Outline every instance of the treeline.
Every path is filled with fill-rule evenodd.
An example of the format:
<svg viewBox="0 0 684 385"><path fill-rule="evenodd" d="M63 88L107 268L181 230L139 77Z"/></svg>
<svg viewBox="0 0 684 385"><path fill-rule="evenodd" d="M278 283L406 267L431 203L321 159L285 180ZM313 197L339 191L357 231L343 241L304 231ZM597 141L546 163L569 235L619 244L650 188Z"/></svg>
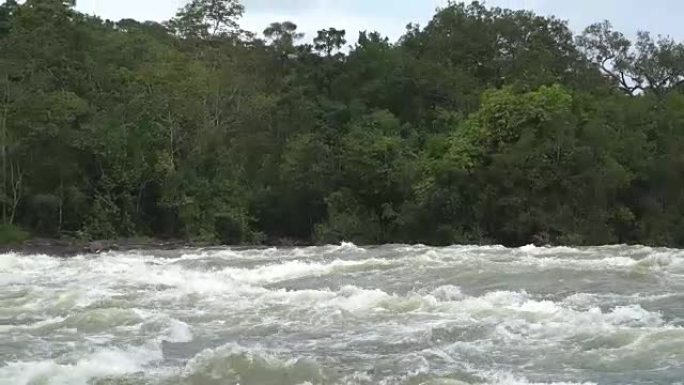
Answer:
<svg viewBox="0 0 684 385"><path fill-rule="evenodd" d="M135 236L190 239L233 244L291 241L305 242L410 243L594 244L631 243L684 246L684 45L641 32L633 43L605 22L591 26L576 38L563 21L526 12L455 3L439 10L427 26L409 25L400 40L393 43L375 31L352 36L334 28L320 30L310 45L292 22L275 22L258 35L240 29L239 20L245 8L235 0L191 0L170 22L106 21L74 11L72 0L9 0L0 6L0 200L3 229L22 228L37 236L96 239Z"/></svg>

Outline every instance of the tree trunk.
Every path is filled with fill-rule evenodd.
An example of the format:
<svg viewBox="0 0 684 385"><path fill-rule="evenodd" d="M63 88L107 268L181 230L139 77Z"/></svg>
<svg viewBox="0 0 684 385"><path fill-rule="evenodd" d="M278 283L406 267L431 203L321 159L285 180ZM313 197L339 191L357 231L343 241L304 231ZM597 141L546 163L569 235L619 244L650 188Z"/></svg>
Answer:
<svg viewBox="0 0 684 385"><path fill-rule="evenodd" d="M17 208L19 203L21 199L21 191L23 176L23 174L18 164L16 164L16 172L14 166L15 165L10 164L11 176L10 174L11 179L10 180L12 188L12 204L10 213L9 224L14 224Z"/></svg>
<svg viewBox="0 0 684 385"><path fill-rule="evenodd" d="M214 119L215 131L217 131L220 125L220 113L221 113L220 109L221 91L220 84L217 83L215 99L215 106Z"/></svg>
<svg viewBox="0 0 684 385"><path fill-rule="evenodd" d="M59 201L58 214L58 236L61 236L62 232L63 222L63 218L64 196L64 185L62 176L60 175Z"/></svg>
<svg viewBox="0 0 684 385"><path fill-rule="evenodd" d="M172 117L171 111L169 106L167 122L168 121L169 126L169 154L173 169L175 170L175 148L174 125L174 121Z"/></svg>
<svg viewBox="0 0 684 385"><path fill-rule="evenodd" d="M5 90L3 100L2 114L0 118L0 156L2 159L2 168L0 172L2 175L2 196L6 198L7 194L7 144L8 140L7 127L7 120L9 112L9 98L10 88L8 75L5 75L4 83L5 85ZM2 208L2 223L7 225L7 205L5 201L1 202Z"/></svg>

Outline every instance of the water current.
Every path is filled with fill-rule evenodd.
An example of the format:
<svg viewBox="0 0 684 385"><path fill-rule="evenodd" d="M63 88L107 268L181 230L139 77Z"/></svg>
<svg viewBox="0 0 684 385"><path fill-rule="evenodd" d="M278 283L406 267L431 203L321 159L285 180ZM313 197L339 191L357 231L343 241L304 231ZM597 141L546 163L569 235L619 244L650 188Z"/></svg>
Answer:
<svg viewBox="0 0 684 385"><path fill-rule="evenodd" d="M497 247L457 246L442 248L396 245L361 248L348 243L336 246L274 249L188 249L168 251L115 252L61 259L45 255L0 254L0 385L244 385L365 384L499 385L560 384L684 385L684 251L633 246L613 246L586 248Z"/></svg>

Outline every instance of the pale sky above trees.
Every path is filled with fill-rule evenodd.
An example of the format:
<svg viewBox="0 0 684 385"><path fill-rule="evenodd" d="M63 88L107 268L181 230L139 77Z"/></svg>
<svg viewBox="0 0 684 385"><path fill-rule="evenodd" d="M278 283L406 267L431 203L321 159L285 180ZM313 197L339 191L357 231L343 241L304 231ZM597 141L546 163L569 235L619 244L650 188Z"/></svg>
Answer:
<svg viewBox="0 0 684 385"><path fill-rule="evenodd" d="M447 0L244 0L246 12L241 24L246 29L260 33L270 22L290 20L297 24L308 40L312 39L318 29L330 27L346 29L350 37L360 30L375 29L393 39L400 37L407 23L414 22L424 25L432 16L436 7L447 4ZM681 22L681 17L684 13L684 2L676 0L576 0L570 1L548 0L488 0L485 4L515 9L530 9L542 15L555 15L561 19L570 21L571 28L578 33L589 24L606 19L610 20L616 29L631 37L639 30L646 30L655 34L671 35L675 40L684 40L684 26ZM186 0L77 0L79 10L115 20L126 18L161 21L170 18Z"/></svg>

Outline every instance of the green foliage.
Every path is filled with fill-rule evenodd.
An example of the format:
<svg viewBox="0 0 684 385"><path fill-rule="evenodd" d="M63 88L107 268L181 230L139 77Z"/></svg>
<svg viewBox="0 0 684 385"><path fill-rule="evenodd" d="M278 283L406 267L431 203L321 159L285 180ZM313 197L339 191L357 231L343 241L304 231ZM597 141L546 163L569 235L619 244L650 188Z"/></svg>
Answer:
<svg viewBox="0 0 684 385"><path fill-rule="evenodd" d="M236 33L239 27L237 21L242 15L244 11L244 7L236 0L192 0L186 4L168 24L170 29L183 38L194 38L198 39L211 37L228 36Z"/></svg>
<svg viewBox="0 0 684 385"><path fill-rule="evenodd" d="M592 25L576 40L565 22L531 13L455 2L439 10L424 29L412 24L397 43L373 31L362 32L347 51L347 31L326 27L307 42L292 21L275 22L265 27L262 39L240 29L239 19L245 10L238 0L189 0L169 22L105 21L75 12L72 0L5 1L0 7L0 194L2 238L20 240L25 236L18 227L48 238L74 234L89 239L134 236L185 238L211 243L250 244L263 242L452 243L554 243L589 244L618 242L684 246L684 49L681 43L640 33L633 43L606 22Z"/></svg>
<svg viewBox="0 0 684 385"><path fill-rule="evenodd" d="M582 49L589 60L621 90L631 95L641 92L653 93L661 97L672 89L677 88L684 83L684 44L676 42L668 37L660 37L655 41L648 32L642 31L638 33L636 42L632 43L621 33L613 30L610 22L605 21L588 26L582 35L577 38L577 44Z"/></svg>
<svg viewBox="0 0 684 385"><path fill-rule="evenodd" d="M299 39L303 38L304 34L296 32L297 28L297 25L289 21L283 22L273 22L263 31L263 35L269 40L270 40L273 47L280 53L285 54L292 53L294 50L294 43Z"/></svg>
<svg viewBox="0 0 684 385"><path fill-rule="evenodd" d="M342 241L346 241L355 242L361 244L371 244L381 242L382 238L379 218L373 213L362 207L349 190L343 190L332 194L326 198L326 202L328 209L328 220L321 224L316 225L315 232L315 240L320 243L338 243Z"/></svg>
<svg viewBox="0 0 684 385"><path fill-rule="evenodd" d="M330 29L319 30L316 38L314 38L314 48L318 51L324 53L329 57L333 54L331 53L342 48L346 42L345 35L346 37L346 31L342 30L338 30L334 28L328 28Z"/></svg>
<svg viewBox="0 0 684 385"><path fill-rule="evenodd" d="M0 245L13 245L21 243L29 238L29 234L17 227L12 225L0 225Z"/></svg>

